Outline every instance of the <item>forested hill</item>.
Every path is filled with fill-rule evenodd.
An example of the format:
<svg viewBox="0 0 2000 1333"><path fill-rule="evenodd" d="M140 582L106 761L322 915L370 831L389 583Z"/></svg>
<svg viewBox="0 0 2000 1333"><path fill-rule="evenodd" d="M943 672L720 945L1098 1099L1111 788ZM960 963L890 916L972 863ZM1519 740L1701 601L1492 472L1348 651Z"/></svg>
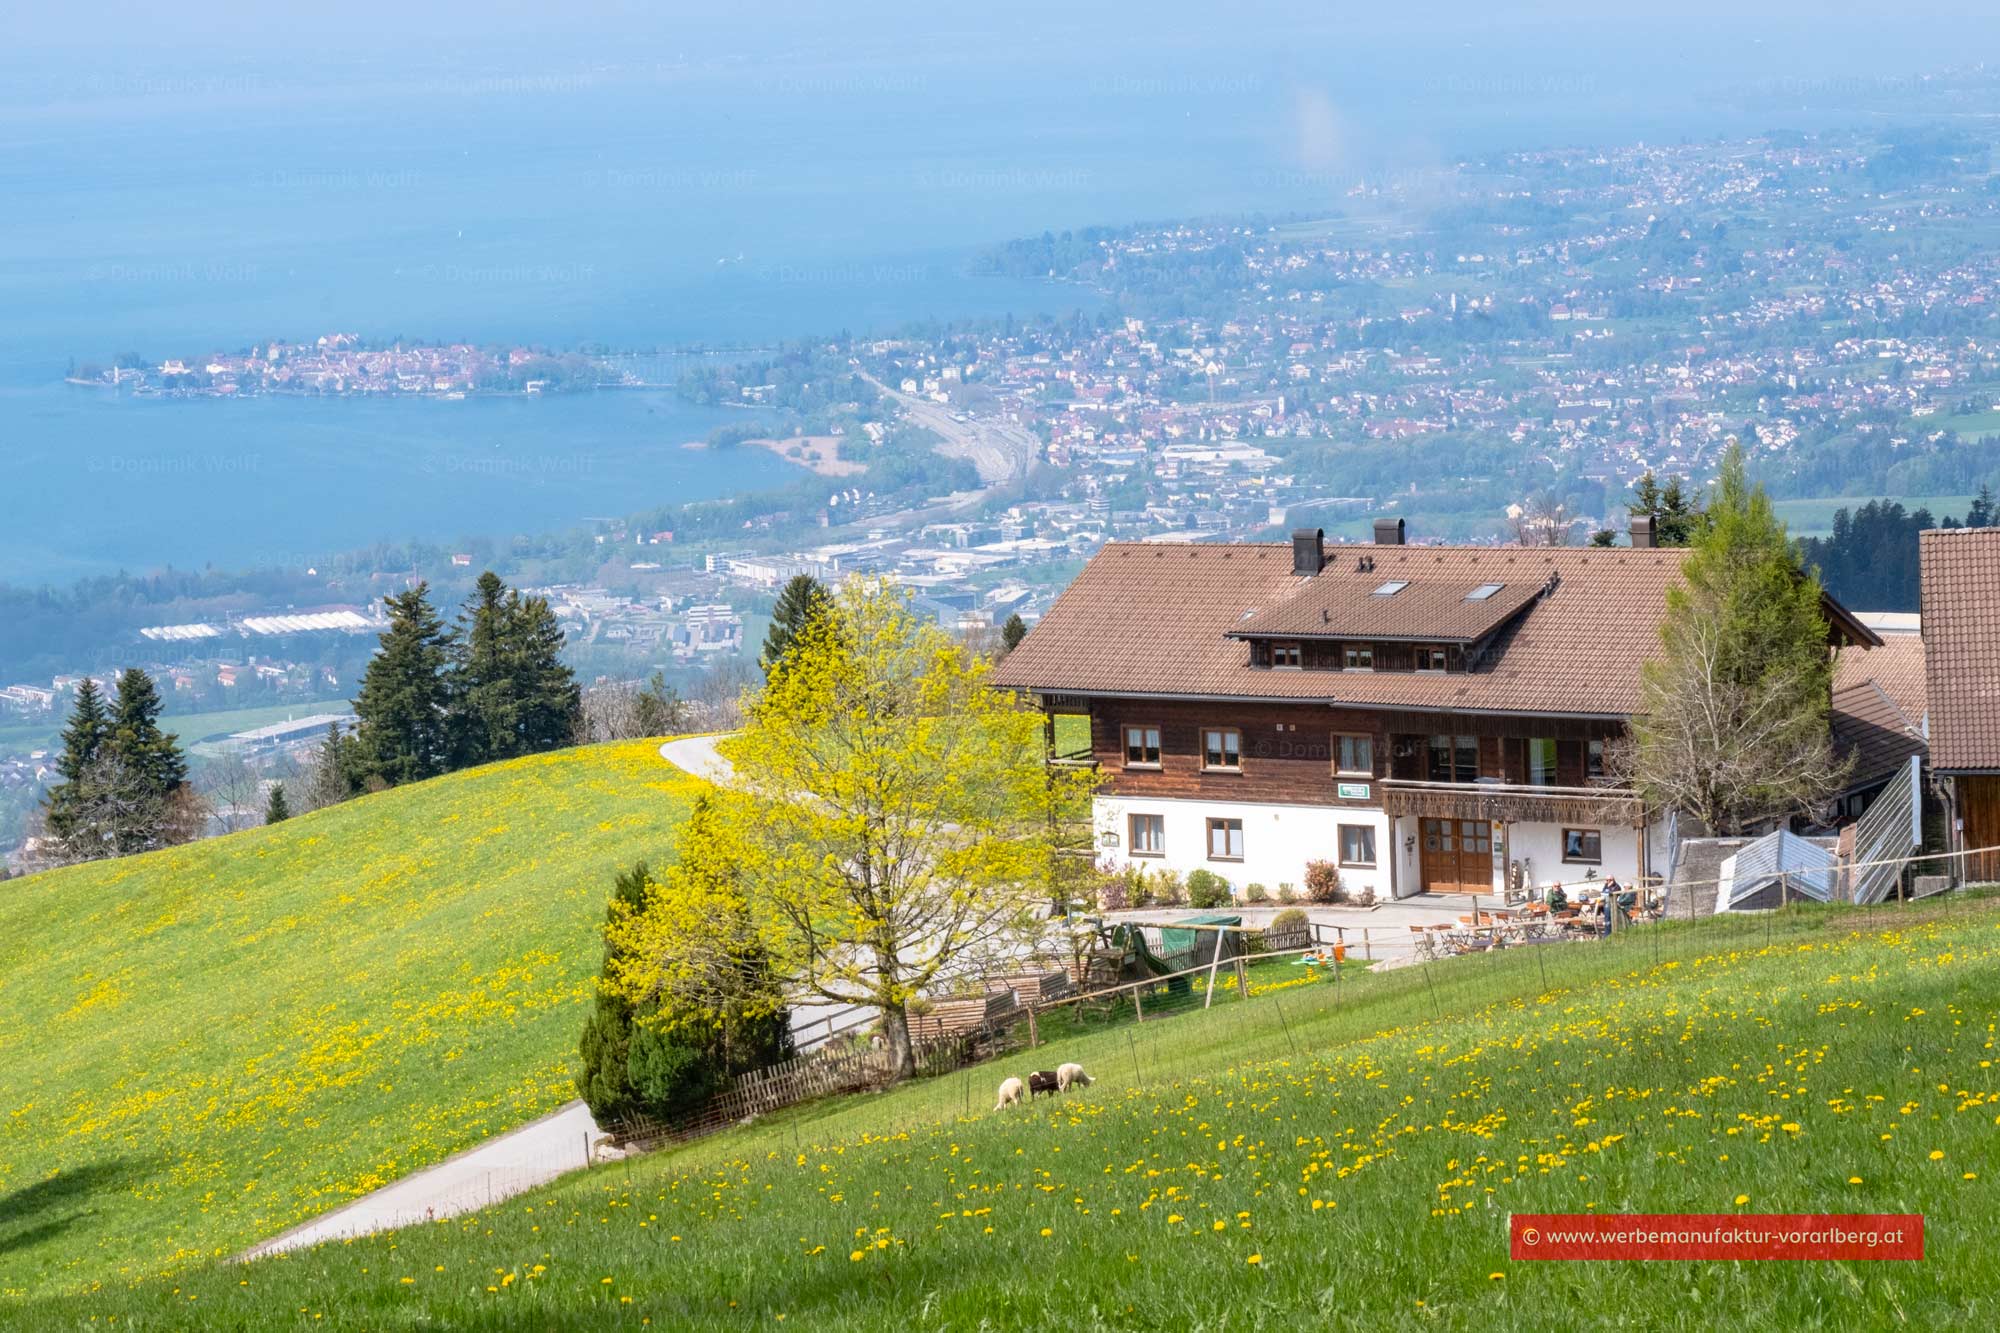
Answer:
<svg viewBox="0 0 2000 1333"><path fill-rule="evenodd" d="M1853 511L1838 509L1830 536L1802 538L1799 545L1805 563L1818 568L1827 590L1843 604L1856 610L1913 612L1919 609L1918 533L1928 528L1991 527L1997 518L1991 493L1984 491L1970 503L1965 517L1935 516L1925 507L1908 510L1895 500L1872 500Z"/></svg>

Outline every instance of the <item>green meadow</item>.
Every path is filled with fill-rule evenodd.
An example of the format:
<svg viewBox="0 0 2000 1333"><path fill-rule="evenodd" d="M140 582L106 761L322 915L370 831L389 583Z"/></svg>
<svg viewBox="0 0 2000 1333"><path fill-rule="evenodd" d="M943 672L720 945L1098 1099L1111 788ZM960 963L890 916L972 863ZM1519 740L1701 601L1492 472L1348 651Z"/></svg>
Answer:
<svg viewBox="0 0 2000 1333"><path fill-rule="evenodd" d="M352 801L279 824L154 854L63 869L8 882L0 894L0 1293L9 1300L72 1288L123 1289L129 1281L210 1262L572 1099L571 1060L602 956L598 930L614 869L663 848L692 784L657 756L657 742L634 742L534 756Z"/></svg>
<svg viewBox="0 0 2000 1333"><path fill-rule="evenodd" d="M1249 999L1081 1033L980 1069L799 1109L683 1148L599 1167L480 1213L247 1265L193 1265L169 1279L114 1283L17 1305L13 1326L187 1328L1155 1328L1984 1327L2000 1318L1992 1267L2000 1094L1994 1048L2000 1016L2000 912L1991 900L1967 899L1865 910L1795 906L1778 915L1651 926L1606 943L1547 945L1420 966L1270 984ZM1512 1211L1924 1213L1927 1257L1917 1263L1531 1263L1508 1259L1507 1217ZM1090 1089L997 1112L990 1108L1000 1076L1077 1059L1097 1078Z"/></svg>

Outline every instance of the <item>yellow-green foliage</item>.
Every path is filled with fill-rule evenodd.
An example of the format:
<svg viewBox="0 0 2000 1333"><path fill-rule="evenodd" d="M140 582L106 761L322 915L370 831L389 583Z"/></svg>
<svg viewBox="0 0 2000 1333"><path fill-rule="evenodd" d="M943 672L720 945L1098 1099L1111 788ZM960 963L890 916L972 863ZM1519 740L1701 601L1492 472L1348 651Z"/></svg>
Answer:
<svg viewBox="0 0 2000 1333"><path fill-rule="evenodd" d="M10 1294L151 1274L240 1248L569 1100L575 1045L601 959L599 925L614 870L664 845L695 787L644 741L552 753L456 774L220 839L135 858L53 871L5 886L0 902L0 1290Z"/></svg>
<svg viewBox="0 0 2000 1333"><path fill-rule="evenodd" d="M1086 817L1094 772L1046 767L1041 717L985 683L989 667L912 608L907 592L885 583L852 580L796 633L782 664L749 707L745 728L723 745L736 780L713 796L709 814L689 823L681 870L611 932L622 954L611 980L636 1004L666 995L678 1009L712 1004L727 992L728 960L745 955L751 940L725 937L725 924L744 936L752 926L776 971L819 999L877 1006L908 1065L900 1008L981 951L1007 955L1045 930L1065 818Z"/></svg>

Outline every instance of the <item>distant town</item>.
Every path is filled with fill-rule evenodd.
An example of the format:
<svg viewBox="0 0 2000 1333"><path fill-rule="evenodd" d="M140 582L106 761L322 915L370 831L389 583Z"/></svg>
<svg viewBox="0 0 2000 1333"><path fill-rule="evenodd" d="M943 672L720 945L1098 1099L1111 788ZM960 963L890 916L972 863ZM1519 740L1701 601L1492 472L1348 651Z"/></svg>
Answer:
<svg viewBox="0 0 2000 1333"><path fill-rule="evenodd" d="M71 378L137 394L357 393L447 397L667 382L691 402L744 408L745 425L705 445L759 444L801 464L798 481L781 489L594 520L574 531L466 549L409 546L286 575L313 594L274 604L215 597L227 611L135 625L56 675L0 687L0 723L56 716L68 683L113 661L146 666L192 704L236 709L252 685L260 703L312 705L349 691L384 593L425 578L447 592L490 564L553 604L584 678L742 679L776 590L794 574L894 576L942 623L969 637L990 636L1012 614L1032 624L1105 540L1269 540L1301 525L1354 539L1375 514L1409 515L1412 541L1616 542L1643 478L1705 480L1730 438L1800 531L1833 533L1835 506L1899 496L1937 521L1965 512L2000 473L2000 184L1988 140L1963 129L1914 129L1510 154L1417 178L1346 183L1328 216L1099 229L1022 239L983 257L988 272L1072 283L1100 306L1071 318L985 321L878 337L810 340L757 359L698 358L669 377L635 356L448 345L371 347L345 333L186 360L74 367ZM45 780L0 728L0 788Z"/></svg>
<svg viewBox="0 0 2000 1333"><path fill-rule="evenodd" d="M404 395L458 399L474 393L532 394L614 387L643 387L645 382L630 370L599 358L520 347L487 348L466 344L373 346L354 333L330 333L307 343L268 341L237 351L148 362L136 354L123 354L108 365L89 363L70 368L70 382L120 390L139 396L191 396L232 397L277 394L333 396Z"/></svg>

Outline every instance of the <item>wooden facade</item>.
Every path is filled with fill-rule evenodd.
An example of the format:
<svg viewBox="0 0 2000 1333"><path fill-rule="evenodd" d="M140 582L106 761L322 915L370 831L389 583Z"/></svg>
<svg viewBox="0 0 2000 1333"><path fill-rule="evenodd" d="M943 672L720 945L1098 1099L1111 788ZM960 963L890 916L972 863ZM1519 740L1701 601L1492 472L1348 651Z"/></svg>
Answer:
<svg viewBox="0 0 2000 1333"><path fill-rule="evenodd" d="M1431 780L1431 737L1472 737L1477 750L1476 773L1465 777L1524 787L1530 782L1529 749L1531 739L1553 740L1556 762L1553 787L1583 789L1596 779L1590 771L1591 743L1610 744L1624 733L1620 723L1606 720L1336 708L1323 705L1094 699L1089 702L1093 754L1115 795L1380 808L1385 803L1382 779ZM1241 763L1236 771L1215 771L1204 767L1204 731L1216 728L1235 730L1241 738ZM1335 755L1342 735L1368 736L1373 757L1370 772L1336 772ZM1127 764L1124 732L1129 727L1159 728L1160 756L1157 764ZM1447 818L1484 817L1471 808L1458 806L1407 810ZM1341 795L1342 786L1368 785L1366 794ZM1636 822L1620 800L1618 823ZM1584 799L1594 813L1600 803Z"/></svg>
<svg viewBox="0 0 2000 1333"><path fill-rule="evenodd" d="M2000 775L1982 774L1960 774L1952 778L1956 814L1961 826L1957 846L1966 849L2000 847ZM1961 872L1968 880L2000 881L2000 853L1986 852L1967 856Z"/></svg>

